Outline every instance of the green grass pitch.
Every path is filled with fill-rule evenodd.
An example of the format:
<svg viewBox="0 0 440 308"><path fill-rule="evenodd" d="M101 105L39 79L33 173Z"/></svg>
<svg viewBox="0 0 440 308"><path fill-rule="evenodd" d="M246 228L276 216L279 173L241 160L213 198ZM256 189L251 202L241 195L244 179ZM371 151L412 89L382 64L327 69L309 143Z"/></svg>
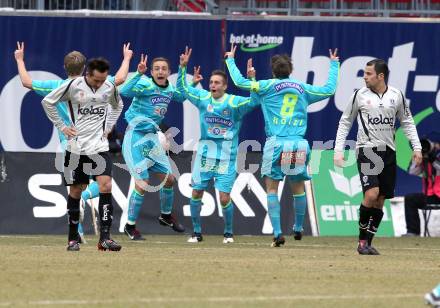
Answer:
<svg viewBox="0 0 440 308"><path fill-rule="evenodd" d="M222 237L206 235L202 243L192 244L186 243L187 236L148 236L145 242L132 242L120 234L114 237L123 245L121 252L101 252L96 249L97 237L87 236L88 244L82 245L80 252L67 252L65 236L0 236L0 307L40 306L63 307L83 306L93 307L424 307L423 295L440 282L440 238L377 238L374 243L382 256L359 256L355 251L356 237L304 237L302 241L294 241L293 237L288 237L285 247L270 248L271 237L265 236L236 236L234 244L222 245Z"/></svg>

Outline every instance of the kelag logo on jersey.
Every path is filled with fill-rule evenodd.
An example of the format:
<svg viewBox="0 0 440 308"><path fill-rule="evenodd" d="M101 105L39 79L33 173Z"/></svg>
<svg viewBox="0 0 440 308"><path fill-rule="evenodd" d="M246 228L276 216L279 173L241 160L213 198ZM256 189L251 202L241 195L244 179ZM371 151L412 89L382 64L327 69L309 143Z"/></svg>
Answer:
<svg viewBox="0 0 440 308"><path fill-rule="evenodd" d="M247 52L257 52L266 50L274 48L282 44L284 39L283 36L263 36L259 34L245 35L243 34L239 35L235 35L231 33L230 38L230 44L241 44L241 50Z"/></svg>
<svg viewBox="0 0 440 308"><path fill-rule="evenodd" d="M92 108L94 107L92 106L91 105L89 109L88 107L80 108L78 109L78 113L82 115L96 115L103 116L105 113L105 108L103 107Z"/></svg>
<svg viewBox="0 0 440 308"><path fill-rule="evenodd" d="M392 128L394 125L394 118L392 117L385 117L382 115L381 115L378 117L372 117L368 114L367 113L368 124L373 125L380 125L378 124L385 125L390 125Z"/></svg>

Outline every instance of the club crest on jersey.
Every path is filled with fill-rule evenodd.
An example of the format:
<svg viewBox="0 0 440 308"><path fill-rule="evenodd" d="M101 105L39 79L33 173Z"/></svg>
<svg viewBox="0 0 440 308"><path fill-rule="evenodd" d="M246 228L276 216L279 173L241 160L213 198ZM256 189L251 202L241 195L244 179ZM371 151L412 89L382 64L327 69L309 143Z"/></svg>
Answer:
<svg viewBox="0 0 440 308"><path fill-rule="evenodd" d="M222 113L225 117L229 117L230 115L230 110L228 109L224 109L222 112Z"/></svg>
<svg viewBox="0 0 440 308"><path fill-rule="evenodd" d="M102 94L102 99L105 103L107 101L109 97L108 94L104 94L106 93Z"/></svg>
<svg viewBox="0 0 440 308"><path fill-rule="evenodd" d="M212 126L214 127L209 127L208 129L208 133L210 133L214 135L220 135L222 136L226 134L227 130L226 128L223 128L219 126Z"/></svg>
<svg viewBox="0 0 440 308"><path fill-rule="evenodd" d="M209 104L207 106L207 111L211 113L215 110L214 109L213 105Z"/></svg>
<svg viewBox="0 0 440 308"><path fill-rule="evenodd" d="M166 114L167 110L168 109L163 107L161 108L156 108L155 110L155 114L159 115L160 116L164 116Z"/></svg>

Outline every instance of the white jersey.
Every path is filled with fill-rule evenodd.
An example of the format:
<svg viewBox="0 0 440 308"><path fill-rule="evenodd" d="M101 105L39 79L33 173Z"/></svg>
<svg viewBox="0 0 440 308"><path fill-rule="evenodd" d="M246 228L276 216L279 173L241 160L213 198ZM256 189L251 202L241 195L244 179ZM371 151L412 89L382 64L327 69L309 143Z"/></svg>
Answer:
<svg viewBox="0 0 440 308"><path fill-rule="evenodd" d="M393 87L388 86L382 96L366 87L364 87L354 92L352 96L349 104L343 113L340 120L335 143L335 152L341 152L344 150L346 138L350 130L355 118L357 118L358 128L356 148L363 147L376 147L380 145L386 145L395 151L395 141L396 119L398 119L405 134L410 141L413 149L421 151L421 146L413 119L409 108L402 92Z"/></svg>
<svg viewBox="0 0 440 308"><path fill-rule="evenodd" d="M109 133L115 124L123 108L123 103L114 84L107 80L96 90L91 87L87 82L86 77L81 77L65 83L58 88L54 90L43 99L42 103L48 117L60 131L66 126L56 110L56 104L63 101L67 103L69 114L72 122L77 131L77 135L68 141L67 150L71 152L85 154L95 154L101 152L109 151L108 141L104 134Z"/></svg>

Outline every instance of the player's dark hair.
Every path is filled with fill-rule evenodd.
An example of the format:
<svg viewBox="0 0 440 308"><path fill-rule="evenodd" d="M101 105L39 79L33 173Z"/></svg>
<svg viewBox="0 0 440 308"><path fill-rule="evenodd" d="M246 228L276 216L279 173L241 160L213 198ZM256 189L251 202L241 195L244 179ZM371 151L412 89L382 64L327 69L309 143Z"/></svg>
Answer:
<svg viewBox="0 0 440 308"><path fill-rule="evenodd" d="M155 62L162 61L166 62L168 66L168 69L171 70L171 67L170 62L167 58L163 57L157 57L153 59L151 63L152 63L151 66L152 69L153 67Z"/></svg>
<svg viewBox="0 0 440 308"><path fill-rule="evenodd" d="M381 74L381 72L384 76L385 81L387 84L389 73L389 69L387 64L384 60L380 59L375 59L370 61L365 65L370 66L374 66L374 69L377 75Z"/></svg>
<svg viewBox="0 0 440 308"><path fill-rule="evenodd" d="M82 75L85 66L86 60L85 56L80 52L78 51L72 51L67 54L64 58L64 67L68 76L77 76Z"/></svg>
<svg viewBox="0 0 440 308"><path fill-rule="evenodd" d="M289 77L293 70L293 67L291 57L286 54L282 54L284 55L274 55L271 59L271 66L273 75L275 78L282 79L289 78Z"/></svg>
<svg viewBox="0 0 440 308"><path fill-rule="evenodd" d="M91 58L87 64L87 73L90 75L92 75L94 70L96 70L101 73L103 73L108 72L110 68L110 64L109 63L105 58L100 57L98 58Z"/></svg>
<svg viewBox="0 0 440 308"><path fill-rule="evenodd" d="M220 70L214 70L213 72L212 70L211 76L217 75L222 77L224 81L224 82L227 86L228 82L227 74L224 71Z"/></svg>

